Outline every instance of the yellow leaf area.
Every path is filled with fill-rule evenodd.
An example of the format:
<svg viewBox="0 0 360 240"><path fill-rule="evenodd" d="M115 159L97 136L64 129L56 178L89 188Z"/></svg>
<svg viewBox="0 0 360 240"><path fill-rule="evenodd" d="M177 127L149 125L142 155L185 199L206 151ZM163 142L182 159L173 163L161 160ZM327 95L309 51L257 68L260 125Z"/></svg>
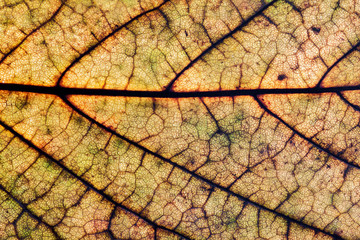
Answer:
<svg viewBox="0 0 360 240"><path fill-rule="evenodd" d="M241 0L105 0L21 1L0 1L0 239L250 239L360 239L360 40L360 0L286 0L281 1Z"/></svg>

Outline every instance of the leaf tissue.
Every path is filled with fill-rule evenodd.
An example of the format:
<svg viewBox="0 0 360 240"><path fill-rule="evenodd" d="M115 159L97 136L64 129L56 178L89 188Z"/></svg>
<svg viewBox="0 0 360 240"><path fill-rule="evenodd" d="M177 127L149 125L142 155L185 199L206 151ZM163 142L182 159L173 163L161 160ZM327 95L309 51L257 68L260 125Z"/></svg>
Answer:
<svg viewBox="0 0 360 240"><path fill-rule="evenodd" d="M360 239L360 0L57 0L0 0L0 239L175 239Z"/></svg>

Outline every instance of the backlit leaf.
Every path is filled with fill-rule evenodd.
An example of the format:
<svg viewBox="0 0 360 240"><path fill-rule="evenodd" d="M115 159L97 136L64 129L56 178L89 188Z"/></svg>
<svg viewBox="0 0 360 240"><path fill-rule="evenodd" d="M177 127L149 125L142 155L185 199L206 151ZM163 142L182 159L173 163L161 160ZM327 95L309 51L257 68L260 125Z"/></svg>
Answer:
<svg viewBox="0 0 360 240"><path fill-rule="evenodd" d="M356 0L191 0L66 0L42 1L2 1L0 11L0 176L0 239L360 239L360 108L359 67L360 1Z"/></svg>

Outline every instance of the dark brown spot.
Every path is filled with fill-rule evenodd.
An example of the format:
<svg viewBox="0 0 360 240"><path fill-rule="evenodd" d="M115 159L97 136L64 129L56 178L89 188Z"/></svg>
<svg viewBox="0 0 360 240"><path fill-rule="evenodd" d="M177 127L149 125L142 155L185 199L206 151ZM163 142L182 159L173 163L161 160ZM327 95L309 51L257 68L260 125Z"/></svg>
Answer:
<svg viewBox="0 0 360 240"><path fill-rule="evenodd" d="M287 78L287 76L283 74L281 74L278 76L278 80L282 81L283 80Z"/></svg>
<svg viewBox="0 0 360 240"><path fill-rule="evenodd" d="M315 34L319 34L319 33L321 29L322 28L316 27L312 27L311 29Z"/></svg>

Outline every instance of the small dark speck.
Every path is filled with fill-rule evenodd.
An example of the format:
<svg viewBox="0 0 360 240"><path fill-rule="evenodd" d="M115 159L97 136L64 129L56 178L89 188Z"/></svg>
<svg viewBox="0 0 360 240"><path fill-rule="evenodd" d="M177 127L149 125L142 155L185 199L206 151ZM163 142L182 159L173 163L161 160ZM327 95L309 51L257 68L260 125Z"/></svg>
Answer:
<svg viewBox="0 0 360 240"><path fill-rule="evenodd" d="M318 34L320 32L321 28L317 27L312 27L311 30L316 34Z"/></svg>
<svg viewBox="0 0 360 240"><path fill-rule="evenodd" d="M185 31L186 38L188 35L188 34L186 30Z"/></svg>
<svg viewBox="0 0 360 240"><path fill-rule="evenodd" d="M285 79L288 77L286 75L282 74L278 76L278 80L280 80L280 81Z"/></svg>

